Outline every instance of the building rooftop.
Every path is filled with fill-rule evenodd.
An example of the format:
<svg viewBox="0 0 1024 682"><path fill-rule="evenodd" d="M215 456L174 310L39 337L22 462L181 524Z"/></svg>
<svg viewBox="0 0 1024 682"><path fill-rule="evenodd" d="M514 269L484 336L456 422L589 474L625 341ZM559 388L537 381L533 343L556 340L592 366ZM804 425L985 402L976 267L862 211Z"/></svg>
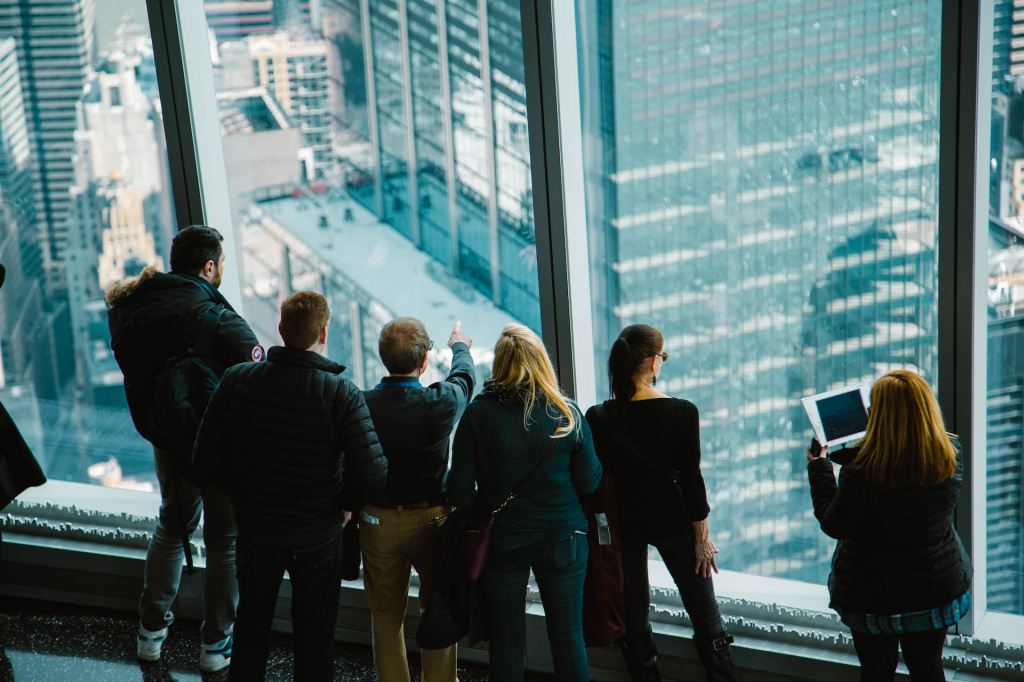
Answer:
<svg viewBox="0 0 1024 682"><path fill-rule="evenodd" d="M259 132L286 129L292 127L287 115L274 98L262 87L247 88L219 91L217 95L221 131L223 135L249 134Z"/></svg>
<svg viewBox="0 0 1024 682"><path fill-rule="evenodd" d="M390 226L380 222L371 212L339 189L318 195L307 193L293 194L293 188L278 188L254 204L256 211L307 246L315 257L339 276L365 292L370 299L387 310L387 316L413 316L422 320L438 344L442 344L455 321L462 320L464 329L474 338L477 360L489 363L491 350L502 328L510 322L519 322L470 285L450 274L446 268L414 245Z"/></svg>

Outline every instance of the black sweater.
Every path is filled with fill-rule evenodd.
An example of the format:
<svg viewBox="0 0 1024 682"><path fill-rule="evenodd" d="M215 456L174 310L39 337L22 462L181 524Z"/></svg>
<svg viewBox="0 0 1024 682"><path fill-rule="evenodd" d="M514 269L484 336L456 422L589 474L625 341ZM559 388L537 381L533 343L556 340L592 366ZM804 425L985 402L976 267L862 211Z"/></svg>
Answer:
<svg viewBox="0 0 1024 682"><path fill-rule="evenodd" d="M385 486L387 466L360 390L340 375L344 367L310 351L272 347L265 363L245 363L228 369L212 397L197 438L194 454L194 471L200 482L220 482L229 492L239 530L252 543L301 548L328 540L340 529L341 512L364 503Z"/></svg>
<svg viewBox="0 0 1024 682"><path fill-rule="evenodd" d="M866 480L862 470L852 465L842 466L837 485L829 459L819 459L809 463L808 472L815 515L825 533L839 540L833 558L829 587L832 607L840 610L880 615L899 614L929 609L949 603L969 589L972 570L970 561L955 529L953 516L962 481L959 465L953 477L937 485L892 487L873 484Z"/></svg>
<svg viewBox="0 0 1024 682"><path fill-rule="evenodd" d="M706 519L710 510L700 466L699 412L695 405L689 401L672 398L625 402L621 407L612 400L591 408L587 413L599 459L614 478L620 525L623 532L651 538L668 537L692 532L692 522ZM625 430L635 442L667 469L679 472L679 486L674 485L663 473L654 471L639 461L619 441L613 431L617 429Z"/></svg>
<svg viewBox="0 0 1024 682"><path fill-rule="evenodd" d="M469 347L461 342L453 345L452 367L446 380L423 387L415 380L402 381L385 378L377 388L363 392L389 468L388 484L372 499L371 504L385 506L409 504L444 497L444 479L448 466L451 435L473 392L475 380L475 369Z"/></svg>

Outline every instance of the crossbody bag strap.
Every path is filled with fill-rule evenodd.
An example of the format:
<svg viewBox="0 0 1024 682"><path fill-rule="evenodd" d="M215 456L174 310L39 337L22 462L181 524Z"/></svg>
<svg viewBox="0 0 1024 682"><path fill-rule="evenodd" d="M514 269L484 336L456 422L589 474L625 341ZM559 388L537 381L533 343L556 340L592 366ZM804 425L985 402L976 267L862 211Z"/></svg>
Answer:
<svg viewBox="0 0 1024 682"><path fill-rule="evenodd" d="M598 409L602 417L614 438L644 465L656 474L670 478L678 488L679 482L679 471L671 469L659 461L655 457L628 434L622 423L617 423L612 419L607 406L601 405Z"/></svg>
<svg viewBox="0 0 1024 682"><path fill-rule="evenodd" d="M561 420L559 420L551 437L550 442L544 454L533 467L517 484L501 504L501 505L491 512L492 517L497 515L520 494L525 486L540 469L547 460L552 456L557 445L558 439L554 436L561 424Z"/></svg>

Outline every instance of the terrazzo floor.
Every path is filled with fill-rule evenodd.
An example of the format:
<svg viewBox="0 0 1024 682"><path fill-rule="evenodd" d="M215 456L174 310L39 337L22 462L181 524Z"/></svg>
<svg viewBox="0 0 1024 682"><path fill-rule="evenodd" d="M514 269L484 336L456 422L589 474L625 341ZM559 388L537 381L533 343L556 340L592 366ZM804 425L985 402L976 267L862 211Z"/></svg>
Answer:
<svg viewBox="0 0 1024 682"><path fill-rule="evenodd" d="M199 622L180 619L174 625L160 661L155 663L139 663L134 654L136 620L133 614L4 597L0 602L0 682L112 682L131 681L158 682L227 681L227 671L202 675L197 667L199 640ZM374 680L371 650L367 647L339 643L336 647L335 680L347 681ZM272 634L267 682L291 681L293 672L290 635ZM481 682L488 679L486 669L475 665L466 665L459 668L459 682ZM528 676L531 682L553 679L545 676ZM414 680L418 675L418 666L412 662Z"/></svg>

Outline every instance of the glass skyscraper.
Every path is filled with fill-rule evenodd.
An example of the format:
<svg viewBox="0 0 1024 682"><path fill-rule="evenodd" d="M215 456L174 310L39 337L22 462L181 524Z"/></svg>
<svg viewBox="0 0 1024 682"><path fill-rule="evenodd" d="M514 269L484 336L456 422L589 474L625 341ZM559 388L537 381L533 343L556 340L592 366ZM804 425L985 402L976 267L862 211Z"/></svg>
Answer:
<svg viewBox="0 0 1024 682"><path fill-rule="evenodd" d="M67 222L71 200L68 190L74 181L73 153L77 103L94 58L94 0L3 0L0 4L0 37L11 37L16 41L20 71L35 76L22 81L24 105L33 133L31 137L35 179L35 220L41 233L44 260L49 271L49 287L60 290L65 285L59 268L67 238Z"/></svg>
<svg viewBox="0 0 1024 682"><path fill-rule="evenodd" d="M342 82L341 139L350 149L354 140L365 144L364 154L347 154L343 161L347 190L383 220L513 316L539 331L540 321L519 4L507 1L437 0L328 0L323 5L324 23L336 26L328 36L339 49L335 78Z"/></svg>
<svg viewBox="0 0 1024 682"><path fill-rule="evenodd" d="M812 433L798 402L803 396L873 378L892 368L909 367L935 381L936 255L940 3L933 0L910 2L729 2L602 0L578 3L598 375L614 337L625 324L645 321L662 329L672 359L662 374L666 393L696 402L702 414L703 467L711 498L713 538L724 548L720 564L732 570L823 582L833 546L811 517L803 450Z"/></svg>

